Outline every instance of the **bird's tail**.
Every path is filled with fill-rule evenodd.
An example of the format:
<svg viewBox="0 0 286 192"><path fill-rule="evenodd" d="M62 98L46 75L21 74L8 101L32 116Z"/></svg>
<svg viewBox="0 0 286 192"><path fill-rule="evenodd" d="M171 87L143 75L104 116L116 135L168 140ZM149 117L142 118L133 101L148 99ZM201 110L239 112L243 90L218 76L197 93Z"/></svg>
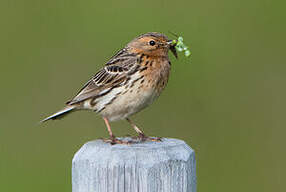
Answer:
<svg viewBox="0 0 286 192"><path fill-rule="evenodd" d="M67 106L61 110L44 119L40 122L42 123L51 119L53 120L62 118L63 117L69 113L75 110L76 106L72 105L69 105Z"/></svg>

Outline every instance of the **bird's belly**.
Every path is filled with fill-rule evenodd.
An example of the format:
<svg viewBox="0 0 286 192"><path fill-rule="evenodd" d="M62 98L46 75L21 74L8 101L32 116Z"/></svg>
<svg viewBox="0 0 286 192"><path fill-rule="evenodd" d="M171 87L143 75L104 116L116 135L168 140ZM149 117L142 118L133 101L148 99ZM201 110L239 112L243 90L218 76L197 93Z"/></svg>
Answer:
<svg viewBox="0 0 286 192"><path fill-rule="evenodd" d="M112 100L112 101L105 105L103 109L99 112L102 116L107 118L111 121L114 121L126 118L131 115L137 112L138 112L152 103L159 95L157 91L151 86L141 83L141 81L137 81L131 88L129 84L124 87L115 88L118 90L114 90L114 96Z"/></svg>

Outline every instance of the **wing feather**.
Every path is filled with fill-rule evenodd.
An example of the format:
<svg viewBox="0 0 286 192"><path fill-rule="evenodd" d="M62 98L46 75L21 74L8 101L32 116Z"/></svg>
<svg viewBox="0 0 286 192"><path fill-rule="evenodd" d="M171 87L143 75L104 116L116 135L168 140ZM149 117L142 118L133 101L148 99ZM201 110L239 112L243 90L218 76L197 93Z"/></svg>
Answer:
<svg viewBox="0 0 286 192"><path fill-rule="evenodd" d="M103 68L92 77L83 87L73 99L67 102L68 105L79 103L83 101L91 98L95 98L100 96L107 91L113 88L118 86L122 83L129 79L129 75L131 71L138 69L137 58L135 54L128 53L126 48L121 50L107 62L104 68Z"/></svg>

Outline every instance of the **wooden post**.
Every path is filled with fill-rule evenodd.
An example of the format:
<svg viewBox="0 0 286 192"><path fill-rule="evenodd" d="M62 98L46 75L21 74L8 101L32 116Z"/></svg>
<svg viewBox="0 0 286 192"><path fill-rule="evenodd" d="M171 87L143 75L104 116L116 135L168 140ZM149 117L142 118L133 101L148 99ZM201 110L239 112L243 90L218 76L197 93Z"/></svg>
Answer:
<svg viewBox="0 0 286 192"><path fill-rule="evenodd" d="M127 145L116 144L112 145L105 143L101 140L97 140L86 143L74 156L72 164L72 191L75 192L196 192L196 164L194 151L182 140L165 138L160 142L143 142Z"/></svg>

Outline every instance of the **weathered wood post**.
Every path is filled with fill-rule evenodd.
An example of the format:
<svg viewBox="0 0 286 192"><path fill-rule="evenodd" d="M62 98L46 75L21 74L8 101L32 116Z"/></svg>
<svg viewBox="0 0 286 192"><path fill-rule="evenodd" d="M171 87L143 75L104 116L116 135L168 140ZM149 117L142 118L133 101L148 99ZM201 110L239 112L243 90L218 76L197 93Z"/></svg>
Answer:
<svg viewBox="0 0 286 192"><path fill-rule="evenodd" d="M92 141L85 144L74 156L72 164L72 191L75 192L196 192L196 168L195 153L184 141L176 139L169 139L165 138L160 142L144 142L128 145L111 145L99 140Z"/></svg>

